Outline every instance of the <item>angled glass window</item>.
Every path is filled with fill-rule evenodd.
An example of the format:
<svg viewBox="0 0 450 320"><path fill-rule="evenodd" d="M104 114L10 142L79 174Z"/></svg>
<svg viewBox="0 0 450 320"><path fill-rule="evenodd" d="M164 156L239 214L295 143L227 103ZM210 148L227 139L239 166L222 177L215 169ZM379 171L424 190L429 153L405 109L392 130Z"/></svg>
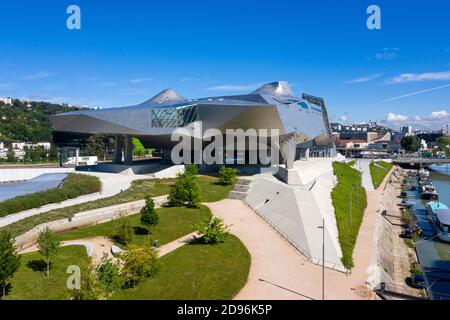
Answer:
<svg viewBox="0 0 450 320"><path fill-rule="evenodd" d="M185 106L181 107L172 107L158 108L152 109L152 127L160 128L164 128L183 127L191 123L199 120L199 114L197 106Z"/></svg>

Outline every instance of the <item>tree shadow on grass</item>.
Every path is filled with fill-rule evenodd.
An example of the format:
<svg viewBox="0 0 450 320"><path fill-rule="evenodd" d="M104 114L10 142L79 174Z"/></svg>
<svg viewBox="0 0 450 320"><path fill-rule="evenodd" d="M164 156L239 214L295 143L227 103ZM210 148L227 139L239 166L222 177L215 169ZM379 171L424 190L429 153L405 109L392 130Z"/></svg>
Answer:
<svg viewBox="0 0 450 320"><path fill-rule="evenodd" d="M42 272L46 272L47 268L47 264L44 260L40 259L41 260L32 260L27 262L27 267L28 267L34 271ZM51 262L50 265L50 269L52 265L52 263Z"/></svg>
<svg viewBox="0 0 450 320"><path fill-rule="evenodd" d="M137 226L133 227L134 231L134 234L137 235L147 235L149 234L149 230L145 228ZM151 232L150 233L151 235Z"/></svg>

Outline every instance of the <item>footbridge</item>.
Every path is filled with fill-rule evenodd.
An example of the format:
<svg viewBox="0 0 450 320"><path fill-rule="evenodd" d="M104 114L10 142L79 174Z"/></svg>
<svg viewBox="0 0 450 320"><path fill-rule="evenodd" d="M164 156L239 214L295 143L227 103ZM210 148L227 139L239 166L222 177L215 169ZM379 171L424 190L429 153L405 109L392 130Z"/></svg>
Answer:
<svg viewBox="0 0 450 320"><path fill-rule="evenodd" d="M450 159L425 158L400 158L398 159L392 159L393 163L401 166L414 167L427 167L431 165L438 164L450 164Z"/></svg>

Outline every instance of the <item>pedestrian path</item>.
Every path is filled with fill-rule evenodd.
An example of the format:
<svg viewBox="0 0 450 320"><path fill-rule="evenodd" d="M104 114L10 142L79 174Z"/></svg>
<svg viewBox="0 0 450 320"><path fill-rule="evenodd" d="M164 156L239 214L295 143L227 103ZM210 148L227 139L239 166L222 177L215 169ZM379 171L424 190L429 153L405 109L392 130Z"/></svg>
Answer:
<svg viewBox="0 0 450 320"><path fill-rule="evenodd" d="M370 166L371 160L363 159L358 159L355 164L354 168L358 170L362 173L362 185L366 190L367 191L373 191L374 189L370 172Z"/></svg>

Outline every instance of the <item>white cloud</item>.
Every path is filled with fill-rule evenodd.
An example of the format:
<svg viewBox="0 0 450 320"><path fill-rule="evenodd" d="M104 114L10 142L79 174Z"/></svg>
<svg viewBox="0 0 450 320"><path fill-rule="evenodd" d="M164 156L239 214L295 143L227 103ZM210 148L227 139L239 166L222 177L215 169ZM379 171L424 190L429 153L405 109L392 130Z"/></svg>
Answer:
<svg viewBox="0 0 450 320"><path fill-rule="evenodd" d="M130 79L129 82L135 84L145 82L152 80L153 79L147 78L138 78L134 79Z"/></svg>
<svg viewBox="0 0 450 320"><path fill-rule="evenodd" d="M388 126L393 128L397 128L402 125L410 125L414 127L419 129L438 130L444 128L450 121L450 115L445 109L440 111L435 111L426 116L419 116L417 115L413 116L409 116L392 113L388 113L386 116L386 120L382 121L384 123Z"/></svg>
<svg viewBox="0 0 450 320"><path fill-rule="evenodd" d="M347 116L343 116L339 117L339 120L345 122L348 120Z"/></svg>
<svg viewBox="0 0 450 320"><path fill-rule="evenodd" d="M109 87L115 86L118 84L115 82L103 82L98 84L100 85L98 86Z"/></svg>
<svg viewBox="0 0 450 320"><path fill-rule="evenodd" d="M382 51L375 54L375 58L378 60L382 60L387 61L396 59L399 56L398 51L399 53L399 48L383 48Z"/></svg>
<svg viewBox="0 0 450 320"><path fill-rule="evenodd" d="M378 78L382 76L381 72L376 74L374 74L366 75L362 77L346 81L343 83L349 84L362 83L371 81Z"/></svg>
<svg viewBox="0 0 450 320"><path fill-rule="evenodd" d="M445 85L431 88L417 91L403 95L395 97L385 100L383 101L386 102L393 101L409 97L425 93L441 89L445 88L450 87L450 83Z"/></svg>
<svg viewBox="0 0 450 320"><path fill-rule="evenodd" d="M441 81L446 80L450 80L450 71L444 71L442 72L431 72L418 74L416 73L407 73L401 74L393 78L388 81L390 83L417 82L428 81L435 81L439 80Z"/></svg>
<svg viewBox="0 0 450 320"><path fill-rule="evenodd" d="M388 113L386 117L386 121L391 122L402 122L407 120L408 118L408 116L392 113Z"/></svg>
<svg viewBox="0 0 450 320"><path fill-rule="evenodd" d="M123 89L121 92L126 95L142 95L148 92L146 91L148 90L141 88L126 88L128 89Z"/></svg>
<svg viewBox="0 0 450 320"><path fill-rule="evenodd" d="M441 111L436 111L431 113L431 118L436 119L440 119L449 117L450 114L447 111L443 110Z"/></svg>
<svg viewBox="0 0 450 320"><path fill-rule="evenodd" d="M248 91L253 90L257 88L262 85L259 83L256 83L252 84L246 84L242 85L230 84L221 85L212 87L206 88L207 90L220 91Z"/></svg>
<svg viewBox="0 0 450 320"><path fill-rule="evenodd" d="M27 80L33 80L37 79L46 78L52 75L52 74L47 71L40 71L35 73L34 73L23 76L22 79Z"/></svg>

